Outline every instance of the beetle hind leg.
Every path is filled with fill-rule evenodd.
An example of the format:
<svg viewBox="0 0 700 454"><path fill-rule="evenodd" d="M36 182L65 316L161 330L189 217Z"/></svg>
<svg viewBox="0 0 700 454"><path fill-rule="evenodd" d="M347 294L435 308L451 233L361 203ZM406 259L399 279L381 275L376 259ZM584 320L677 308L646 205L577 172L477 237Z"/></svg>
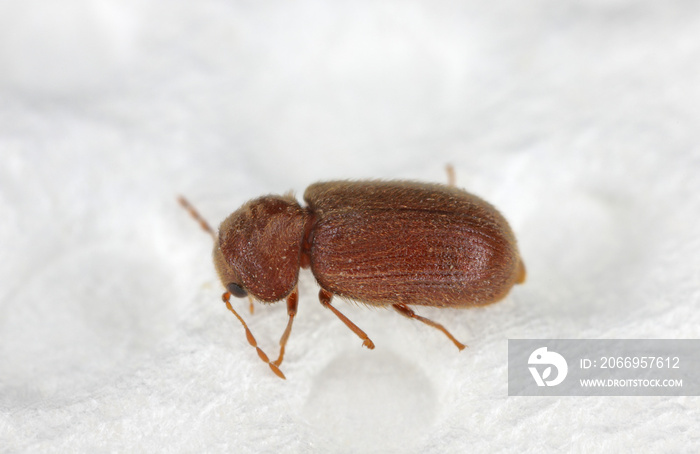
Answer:
<svg viewBox="0 0 700 454"><path fill-rule="evenodd" d="M211 227L207 222L199 213L189 201L182 196L178 196L178 201L185 210L187 210L190 215L194 220L198 222L201 228L209 234L210 234L215 243L218 239L217 234Z"/></svg>
<svg viewBox="0 0 700 454"><path fill-rule="evenodd" d="M456 176L454 167L450 164L448 163L445 167L445 168L447 175L447 186L452 187L456 187Z"/></svg>
<svg viewBox="0 0 700 454"><path fill-rule="evenodd" d="M402 315L422 322L443 332L457 347L460 351L464 349L465 345L461 343L455 338L453 336L444 326L433 321L418 315L410 308L403 304L398 303L391 306Z"/></svg>

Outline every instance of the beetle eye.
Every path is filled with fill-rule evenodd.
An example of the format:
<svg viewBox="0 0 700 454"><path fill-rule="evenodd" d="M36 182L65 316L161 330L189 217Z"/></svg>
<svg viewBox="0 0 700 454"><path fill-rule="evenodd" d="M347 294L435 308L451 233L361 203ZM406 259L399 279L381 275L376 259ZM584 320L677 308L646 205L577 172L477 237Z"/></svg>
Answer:
<svg viewBox="0 0 700 454"><path fill-rule="evenodd" d="M240 298L247 296L248 294L241 286L235 283L229 283L226 287L229 292L234 296Z"/></svg>

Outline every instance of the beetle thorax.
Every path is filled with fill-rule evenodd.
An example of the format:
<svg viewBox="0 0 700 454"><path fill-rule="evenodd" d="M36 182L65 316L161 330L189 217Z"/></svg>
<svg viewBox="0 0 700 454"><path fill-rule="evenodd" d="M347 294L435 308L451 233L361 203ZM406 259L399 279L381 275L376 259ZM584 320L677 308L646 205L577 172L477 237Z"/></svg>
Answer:
<svg viewBox="0 0 700 454"><path fill-rule="evenodd" d="M297 283L302 243L307 213L292 196L264 196L247 203L224 220L219 229L219 240L214 250L214 263L225 287L232 282L242 287L251 295L260 301L271 302L277 301L287 296Z"/></svg>

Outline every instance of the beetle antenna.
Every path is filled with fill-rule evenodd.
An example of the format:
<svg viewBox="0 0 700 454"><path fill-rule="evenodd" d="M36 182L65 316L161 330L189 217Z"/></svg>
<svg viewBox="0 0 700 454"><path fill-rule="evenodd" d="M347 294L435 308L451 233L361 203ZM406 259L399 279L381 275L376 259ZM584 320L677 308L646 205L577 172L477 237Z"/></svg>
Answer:
<svg viewBox="0 0 700 454"><path fill-rule="evenodd" d="M217 237L216 233L206 221L190 203L182 196L178 196L178 201L182 207L186 209L195 221L199 223L201 228L211 235L215 243L217 241Z"/></svg>
<svg viewBox="0 0 700 454"><path fill-rule="evenodd" d="M230 300L231 292L226 292L222 295L222 299L229 311L231 311L238 319L242 324L246 332L247 339L250 345L256 348L258 355L263 362L267 363L273 372L279 377L286 380L286 377L275 363L271 362L263 350L259 348L255 339L252 333L247 326L247 325L241 317L233 308L229 300Z"/></svg>

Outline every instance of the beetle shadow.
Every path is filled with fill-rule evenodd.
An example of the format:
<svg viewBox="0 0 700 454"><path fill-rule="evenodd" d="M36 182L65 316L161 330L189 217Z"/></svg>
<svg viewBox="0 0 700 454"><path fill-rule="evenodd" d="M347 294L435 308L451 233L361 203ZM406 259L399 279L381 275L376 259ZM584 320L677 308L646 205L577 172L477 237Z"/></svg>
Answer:
<svg viewBox="0 0 700 454"><path fill-rule="evenodd" d="M346 446L354 451L375 452L392 452L400 447L401 452L410 452L419 447L422 439L429 434L435 419L437 395L433 386L424 371L397 355L386 351L365 352L348 350L335 357L316 377L311 386L309 397L304 408L304 415L320 437L319 444L331 447Z"/></svg>

